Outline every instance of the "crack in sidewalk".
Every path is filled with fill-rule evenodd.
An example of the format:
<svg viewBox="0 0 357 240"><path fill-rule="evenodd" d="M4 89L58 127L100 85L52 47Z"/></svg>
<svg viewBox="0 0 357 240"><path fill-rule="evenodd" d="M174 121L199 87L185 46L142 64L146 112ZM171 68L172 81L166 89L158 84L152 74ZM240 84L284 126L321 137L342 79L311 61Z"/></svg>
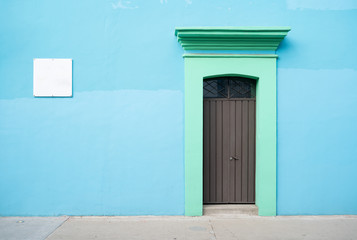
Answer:
<svg viewBox="0 0 357 240"><path fill-rule="evenodd" d="M214 236L210 238L212 239L210 240L217 240L215 232L212 224L211 219L209 219L209 224L211 229L210 233L212 233L210 234Z"/></svg>

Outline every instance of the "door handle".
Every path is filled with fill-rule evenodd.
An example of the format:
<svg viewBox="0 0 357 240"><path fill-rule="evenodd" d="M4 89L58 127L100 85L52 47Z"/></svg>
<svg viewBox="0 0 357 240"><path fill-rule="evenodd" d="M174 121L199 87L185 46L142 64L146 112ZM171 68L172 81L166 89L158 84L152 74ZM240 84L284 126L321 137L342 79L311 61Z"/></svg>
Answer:
<svg viewBox="0 0 357 240"><path fill-rule="evenodd" d="M230 159L230 161L235 160L239 160L239 158L231 156Z"/></svg>

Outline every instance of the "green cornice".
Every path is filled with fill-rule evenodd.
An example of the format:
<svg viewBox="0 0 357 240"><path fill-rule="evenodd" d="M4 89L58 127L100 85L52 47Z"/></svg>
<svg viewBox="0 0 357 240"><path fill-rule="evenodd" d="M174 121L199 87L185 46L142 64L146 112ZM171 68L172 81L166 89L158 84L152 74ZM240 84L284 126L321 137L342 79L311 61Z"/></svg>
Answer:
<svg viewBox="0 0 357 240"><path fill-rule="evenodd" d="M183 54L183 57L186 58L278 58L278 55L272 54Z"/></svg>
<svg viewBox="0 0 357 240"><path fill-rule="evenodd" d="M281 42L290 30L290 27L178 27L174 30L179 42L185 50L276 50Z"/></svg>

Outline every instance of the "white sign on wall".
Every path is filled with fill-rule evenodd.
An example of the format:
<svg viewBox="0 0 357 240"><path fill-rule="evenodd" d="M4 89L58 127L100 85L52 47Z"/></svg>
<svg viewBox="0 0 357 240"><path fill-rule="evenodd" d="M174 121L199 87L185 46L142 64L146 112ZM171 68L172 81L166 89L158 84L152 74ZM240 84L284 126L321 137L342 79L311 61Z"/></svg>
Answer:
<svg viewBox="0 0 357 240"><path fill-rule="evenodd" d="M33 59L33 93L35 97L72 97L72 59Z"/></svg>

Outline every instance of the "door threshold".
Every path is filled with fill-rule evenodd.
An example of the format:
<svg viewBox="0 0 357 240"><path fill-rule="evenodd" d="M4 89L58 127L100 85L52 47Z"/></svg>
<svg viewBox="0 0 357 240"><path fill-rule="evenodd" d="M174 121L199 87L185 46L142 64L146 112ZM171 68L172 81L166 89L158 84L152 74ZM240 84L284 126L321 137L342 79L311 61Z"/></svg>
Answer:
<svg viewBox="0 0 357 240"><path fill-rule="evenodd" d="M242 216L258 216L258 207L254 204L206 204L208 205L203 205L203 215L205 216L226 215L230 215L235 216L233 215Z"/></svg>

